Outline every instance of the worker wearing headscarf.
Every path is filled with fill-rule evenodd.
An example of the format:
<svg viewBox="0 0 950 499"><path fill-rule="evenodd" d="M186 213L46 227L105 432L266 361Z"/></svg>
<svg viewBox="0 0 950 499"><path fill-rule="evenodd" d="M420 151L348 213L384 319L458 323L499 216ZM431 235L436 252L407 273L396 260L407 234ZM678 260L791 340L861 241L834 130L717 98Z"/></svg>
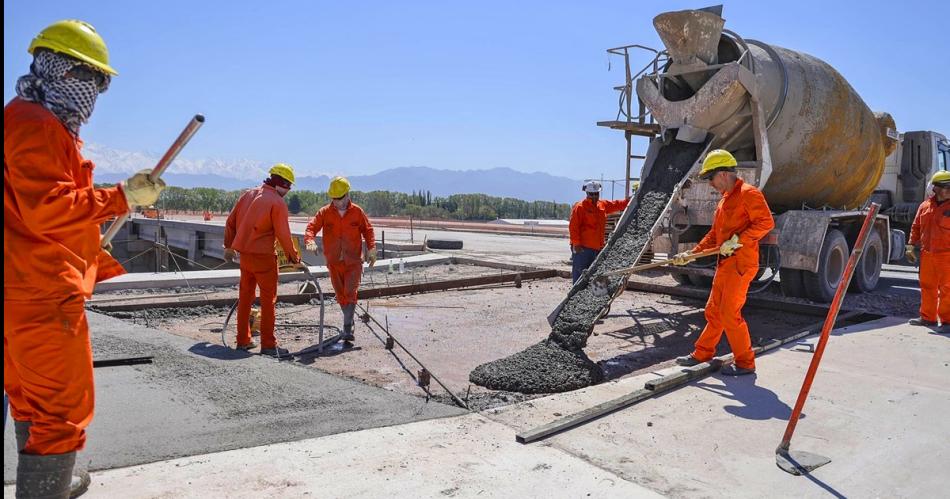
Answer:
<svg viewBox="0 0 950 499"><path fill-rule="evenodd" d="M288 207L282 198L290 191L295 179L292 167L280 162L272 167L267 178L260 187L248 190L239 199L227 218L224 242L226 261L233 261L236 253L240 253L240 270L239 301L237 311L237 349L248 350L256 347L251 338L250 314L257 288L259 287L261 308L260 315L261 353L267 355L286 355L288 350L278 347L275 334L275 322L278 279L278 263L275 251L275 240L282 247L289 261L299 265L300 258L293 244L289 223Z"/></svg>
<svg viewBox="0 0 950 499"><path fill-rule="evenodd" d="M597 181L588 181L582 186L582 191L586 193L586 198L573 206L569 222L570 243L573 256L572 261L572 282L576 282L580 277L583 271L589 268L605 244L607 215L624 210L630 202L630 198L622 200L600 200L599 196L602 189L601 183Z"/></svg>
<svg viewBox="0 0 950 499"><path fill-rule="evenodd" d="M755 365L749 329L741 314L749 286L759 267L758 241L767 235L774 227L773 217L762 193L738 177L735 172L737 162L730 152L723 150L713 150L704 159L700 175L722 194L715 212L712 228L691 251L675 255L673 264L683 265L690 260L689 255L719 247L719 260L710 295L705 308L706 325L696 342L693 354L676 358L679 365L690 366L711 360L715 354L724 329L736 363L723 369L724 374L738 375L755 373Z"/></svg>
<svg viewBox="0 0 950 499"><path fill-rule="evenodd" d="M28 50L34 57L29 73L17 79L16 96L4 108L4 388L9 397L19 453L17 468L17 497L61 497L81 493L88 487L88 474L73 475L76 452L84 447L87 427L92 420L94 403L93 369L89 330L83 307L97 282L124 273L122 268L101 246L100 224L129 211L131 206L154 204L165 184L148 179L148 169L111 188L94 188L92 163L81 155L80 127L90 119L98 95L106 90L115 71L109 64L107 46L92 26L82 21L67 20L49 25L34 38Z"/></svg>
<svg viewBox="0 0 950 499"><path fill-rule="evenodd" d="M375 240L373 227L362 208L350 200L350 183L345 177L335 177L331 181L328 191L331 202L320 209L309 223L306 230L304 240L308 251L317 252L316 235L323 230L323 249L335 295L343 313L343 341L354 341L354 315L361 276L363 256L362 245L364 240L367 248L366 257L371 267L375 264L377 257Z"/></svg>
<svg viewBox="0 0 950 499"><path fill-rule="evenodd" d="M920 257L919 277L921 292L920 317L908 321L912 324L936 327L940 321L939 332L950 332L950 214L950 171L939 171L934 174L931 180L934 194L922 203L919 207L912 225L910 238L904 252L911 263L916 263L918 252Z"/></svg>

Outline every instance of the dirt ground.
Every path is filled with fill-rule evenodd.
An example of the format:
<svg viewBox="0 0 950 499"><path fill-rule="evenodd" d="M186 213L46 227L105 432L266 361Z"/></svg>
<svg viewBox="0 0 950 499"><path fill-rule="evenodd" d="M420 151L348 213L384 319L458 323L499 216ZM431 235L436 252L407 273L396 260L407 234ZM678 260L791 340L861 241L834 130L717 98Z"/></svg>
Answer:
<svg viewBox="0 0 950 499"><path fill-rule="evenodd" d="M525 283L519 290L511 284L372 300L362 303L381 324L388 321L391 334L457 395L468 399L472 408L481 409L531 398L520 394L491 392L468 382L469 372L478 365L516 353L545 338L551 330L546 317L563 298L571 283L568 279L555 278ZM674 357L688 353L704 324L701 300L628 291L615 301L608 316L597 325L586 350L591 359L601 364L609 380L668 366ZM420 366L398 348L388 352L384 347L385 334L377 324L357 322L355 345L350 349L338 344L321 354L306 355L297 360L303 364L380 387L424 396L425 392L414 383ZM201 310L151 311L120 314L124 319L147 324L204 343L221 345L221 327L228 309L207 307ZM277 305L278 342L294 352L317 343L318 305ZM747 307L744 313L753 335L753 342L789 335L814 322L817 318ZM338 306L329 302L325 308L325 324L340 327L342 316ZM449 401L445 393L433 379L430 391L440 400ZM224 336L229 345L233 345L235 335L233 322ZM723 354L729 350L724 339L719 347Z"/></svg>

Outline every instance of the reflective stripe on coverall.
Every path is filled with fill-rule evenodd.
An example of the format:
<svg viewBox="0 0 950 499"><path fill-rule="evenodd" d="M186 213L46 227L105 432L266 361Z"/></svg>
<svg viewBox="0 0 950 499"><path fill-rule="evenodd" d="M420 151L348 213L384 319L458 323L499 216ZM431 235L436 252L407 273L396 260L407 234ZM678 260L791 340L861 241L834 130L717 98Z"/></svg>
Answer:
<svg viewBox="0 0 950 499"><path fill-rule="evenodd" d="M313 242L317 234L322 230L323 234L323 250L337 302L341 305L356 304L362 269L362 240L366 241L367 249L376 248L373 228L361 207L351 201L345 213L341 218L338 210L331 203L321 208L308 224L305 234L305 243Z"/></svg>
<svg viewBox="0 0 950 499"><path fill-rule="evenodd" d="M749 329L741 314L741 310L746 300L747 290L758 269L759 261L758 242L774 228L774 221L762 192L738 179L731 192L725 194L717 206L711 230L691 252L697 253L717 247L737 233L742 246L731 257L720 257L711 292L704 311L707 324L696 342L692 356L703 363L713 358L724 329L737 367L750 369L755 367Z"/></svg>
<svg viewBox="0 0 950 499"><path fill-rule="evenodd" d="M121 266L100 247L100 224L130 210L119 187L96 189L93 185L93 163L84 159L80 152L82 142L68 131L54 115L40 105L15 98L4 109L4 388L8 395L13 419L33 422L23 452L31 454L61 454L83 449L86 429L93 417L94 391L91 348L83 301L91 295L96 282L125 273Z"/></svg>
<svg viewBox="0 0 950 499"><path fill-rule="evenodd" d="M279 243L290 261L299 261L299 256L294 248L289 225L288 209L282 197L272 186L265 184L243 194L229 215L226 224L224 246L240 252L240 268L241 272L237 324L237 345L245 345L251 342L250 323L250 312L255 296L256 287L260 287L261 305L261 348L273 348L277 345L274 331L278 273L277 260L274 252L275 240Z"/></svg>
<svg viewBox="0 0 950 499"><path fill-rule="evenodd" d="M912 225L909 244L921 247L920 258L919 276L921 295L920 318L933 322L939 321L944 324L950 324L950 220L950 200L938 204L934 195L921 204Z"/></svg>

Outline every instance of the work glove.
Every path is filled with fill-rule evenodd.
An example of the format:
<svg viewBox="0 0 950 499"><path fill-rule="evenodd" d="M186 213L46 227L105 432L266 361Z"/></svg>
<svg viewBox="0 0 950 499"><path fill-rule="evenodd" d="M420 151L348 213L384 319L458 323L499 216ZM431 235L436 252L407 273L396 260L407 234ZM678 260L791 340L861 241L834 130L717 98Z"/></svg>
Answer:
<svg viewBox="0 0 950 499"><path fill-rule="evenodd" d="M111 242L107 243L106 244L106 245L102 247L102 249L111 254L114 248Z"/></svg>
<svg viewBox="0 0 950 499"><path fill-rule="evenodd" d="M315 240L307 242L305 246L306 250L312 252L316 253L318 249L318 247Z"/></svg>
<svg viewBox="0 0 950 499"><path fill-rule="evenodd" d="M737 249L742 247L743 245L739 242L738 235L733 235L730 239L726 240L720 247L719 254L727 257L732 255Z"/></svg>
<svg viewBox="0 0 950 499"><path fill-rule="evenodd" d="M671 260L672 265L681 266L688 264L691 260L692 253L688 251L686 252L682 252L675 255Z"/></svg>
<svg viewBox="0 0 950 499"><path fill-rule="evenodd" d="M576 246L572 246L572 250L575 254L579 253L583 250L583 246L579 245L574 245Z"/></svg>
<svg viewBox="0 0 950 499"><path fill-rule="evenodd" d="M905 257L909 263L914 264L918 261L917 249L914 245L908 244L905 247Z"/></svg>
<svg viewBox="0 0 950 499"><path fill-rule="evenodd" d="M377 251L375 247L370 249L369 249L367 253L367 258L370 268L374 266L377 260Z"/></svg>
<svg viewBox="0 0 950 499"><path fill-rule="evenodd" d="M235 250L230 248L226 248L224 251L224 260L229 263L233 263L234 262L235 254L236 254Z"/></svg>
<svg viewBox="0 0 950 499"><path fill-rule="evenodd" d="M129 206L148 206L155 203L166 186L164 180L158 179L154 182L149 179L150 169L144 169L127 179L123 184L123 191Z"/></svg>

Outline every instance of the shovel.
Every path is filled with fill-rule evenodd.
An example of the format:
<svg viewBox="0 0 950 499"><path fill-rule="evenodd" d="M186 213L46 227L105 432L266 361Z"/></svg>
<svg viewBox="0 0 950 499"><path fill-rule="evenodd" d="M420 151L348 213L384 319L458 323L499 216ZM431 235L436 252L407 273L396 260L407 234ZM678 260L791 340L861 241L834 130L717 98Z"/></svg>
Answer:
<svg viewBox="0 0 950 499"><path fill-rule="evenodd" d="M597 276L592 280L591 287L592 294L595 296L604 296L608 294L609 289L609 278L615 276L628 275L645 270L672 264L674 259L673 258L660 261L624 268L603 273ZM698 253L692 254L687 257L687 263L695 260L701 258L718 254L721 250L718 247Z"/></svg>

